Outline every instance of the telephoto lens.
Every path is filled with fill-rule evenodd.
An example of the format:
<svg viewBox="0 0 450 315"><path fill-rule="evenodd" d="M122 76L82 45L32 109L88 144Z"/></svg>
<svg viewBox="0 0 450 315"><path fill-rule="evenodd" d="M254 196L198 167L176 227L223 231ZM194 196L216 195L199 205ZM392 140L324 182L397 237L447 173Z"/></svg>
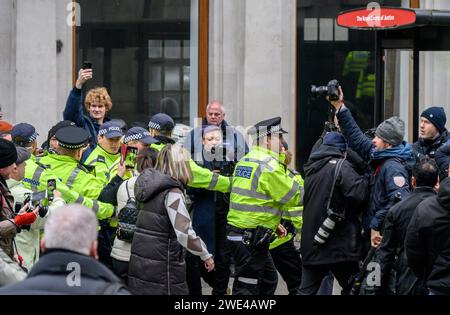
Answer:
<svg viewBox="0 0 450 315"><path fill-rule="evenodd" d="M330 235L334 229L337 223L343 220L343 217L336 213L331 211L329 211L329 213L327 217L322 224L318 231L314 237L314 242L317 244L322 245L326 243Z"/></svg>

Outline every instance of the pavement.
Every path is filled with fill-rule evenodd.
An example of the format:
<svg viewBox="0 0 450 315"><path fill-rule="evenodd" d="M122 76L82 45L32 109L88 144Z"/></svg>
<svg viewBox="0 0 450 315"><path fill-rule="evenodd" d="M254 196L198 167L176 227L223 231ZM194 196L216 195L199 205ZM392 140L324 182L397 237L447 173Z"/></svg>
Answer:
<svg viewBox="0 0 450 315"><path fill-rule="evenodd" d="M283 280L280 274L278 274L278 283L277 288L275 292L275 295L288 295L289 292L288 292L286 284ZM205 295L211 295L212 291L212 290L207 283L202 280L202 294ZM332 295L340 295L340 293L342 289L335 279L334 282ZM234 278L230 278L229 284L230 292L233 284Z"/></svg>

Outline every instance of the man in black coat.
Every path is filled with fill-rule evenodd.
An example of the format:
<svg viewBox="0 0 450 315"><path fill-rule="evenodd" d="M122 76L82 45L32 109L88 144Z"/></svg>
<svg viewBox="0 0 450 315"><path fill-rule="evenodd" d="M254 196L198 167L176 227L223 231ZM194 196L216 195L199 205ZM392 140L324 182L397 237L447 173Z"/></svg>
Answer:
<svg viewBox="0 0 450 315"><path fill-rule="evenodd" d="M395 270L396 276L395 293L398 295L411 295L426 294L427 292L407 264L406 255L404 251L404 241L408 225L414 213L416 208L423 200L436 195L435 188L438 182L438 168L436 164L433 160L423 160L414 165L412 176L412 185L414 189L408 197L390 209L386 217L382 241L376 255L380 263L381 277L381 287L375 291L379 294L384 294L389 284L389 278L391 270Z"/></svg>
<svg viewBox="0 0 450 315"><path fill-rule="evenodd" d="M116 295L129 294L120 281L110 270L98 262L97 247L98 221L93 211L80 205L63 206L56 210L47 220L44 232L45 236L40 245L44 254L33 267L24 281L0 289L0 294L29 295L51 295L62 294L85 295Z"/></svg>
<svg viewBox="0 0 450 315"><path fill-rule="evenodd" d="M344 217L341 222L337 222L329 237L323 244L319 244L315 241L317 232L329 215L327 211L327 204L332 189L335 172L340 159L345 159L347 144L343 134L332 132L326 135L322 144L311 156L305 168L305 190L301 249L303 261L303 267L302 280L299 292L302 296L316 294L324 277L331 271L343 289L343 294L348 293L349 289L348 281L351 276L357 272L362 249L361 226L359 218L362 203L368 194L368 183L365 177L359 175L347 160L343 160L342 166L336 177L335 187L330 206L337 213Z"/></svg>
<svg viewBox="0 0 450 315"><path fill-rule="evenodd" d="M424 283L430 292L430 295L450 295L450 178L446 178L441 182L439 191L436 197L428 198L418 205L408 227L405 242L405 249L408 265L419 279Z"/></svg>
<svg viewBox="0 0 450 315"><path fill-rule="evenodd" d="M427 157L434 158L436 152L450 137L448 132L445 127L447 118L443 107L430 107L423 111L420 117L420 129L419 140L413 144L413 149L416 159L419 160Z"/></svg>

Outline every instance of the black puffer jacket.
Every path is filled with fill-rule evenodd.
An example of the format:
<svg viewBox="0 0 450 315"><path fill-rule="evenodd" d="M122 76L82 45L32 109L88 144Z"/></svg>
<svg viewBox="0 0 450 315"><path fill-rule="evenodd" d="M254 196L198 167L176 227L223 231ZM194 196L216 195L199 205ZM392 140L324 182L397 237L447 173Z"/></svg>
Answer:
<svg viewBox="0 0 450 315"><path fill-rule="evenodd" d="M429 198L419 204L411 220L407 230L405 245L405 250L409 267L413 270L417 277L425 282L430 291L436 294L450 295L450 178L447 178L441 182L440 189L437 196Z"/></svg>
<svg viewBox="0 0 450 315"><path fill-rule="evenodd" d="M417 187L412 191L410 195L401 202L391 208L386 217L381 245L376 254L380 262L382 277L382 291L379 293L384 293L388 283L390 273L392 269L396 272L396 295L418 294L423 293L421 284L408 266L406 256L404 250L404 242L407 228L418 204L428 198L436 195L435 191L430 187Z"/></svg>
<svg viewBox="0 0 450 315"><path fill-rule="evenodd" d="M180 191L184 188L180 182L153 169L146 169L138 178L135 185L135 197L142 205L138 216L137 227L132 243L128 277L129 290L134 294L153 295L180 295L189 294L186 282L185 249L178 243L176 234L169 219L165 204L166 195L172 190Z"/></svg>
<svg viewBox="0 0 450 315"><path fill-rule="evenodd" d="M345 220L337 224L325 245L315 246L313 240L315 235L327 216L326 206L331 189L337 160L341 158L341 152L336 148L322 144L317 150L311 154L310 159L305 167L305 188L301 250L304 265L319 265L360 260L362 247L361 230L361 224L358 218L361 208L361 204L365 199L368 193L368 183L365 177L358 175L349 162L345 160L337 179L336 186L331 205L337 211L343 213L345 207Z"/></svg>

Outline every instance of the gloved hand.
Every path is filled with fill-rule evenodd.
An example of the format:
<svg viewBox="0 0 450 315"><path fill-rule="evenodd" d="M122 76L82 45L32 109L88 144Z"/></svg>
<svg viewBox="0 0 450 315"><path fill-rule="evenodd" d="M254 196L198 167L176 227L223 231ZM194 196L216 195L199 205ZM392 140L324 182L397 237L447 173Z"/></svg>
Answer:
<svg viewBox="0 0 450 315"><path fill-rule="evenodd" d="M23 213L17 215L14 219L14 223L19 226L28 225L30 225L34 223L37 217L39 211L39 207L34 210L35 211Z"/></svg>

